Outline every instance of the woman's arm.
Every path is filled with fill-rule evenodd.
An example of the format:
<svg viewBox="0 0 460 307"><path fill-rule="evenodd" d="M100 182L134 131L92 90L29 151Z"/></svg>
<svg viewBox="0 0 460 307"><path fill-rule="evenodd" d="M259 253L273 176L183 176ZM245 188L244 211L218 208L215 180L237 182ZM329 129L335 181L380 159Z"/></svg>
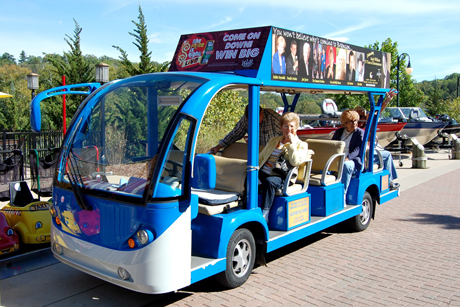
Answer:
<svg viewBox="0 0 460 307"><path fill-rule="evenodd" d="M287 159L292 166L298 166L307 158L308 154L308 145L306 142L300 141L294 144L290 144L286 147L287 149Z"/></svg>

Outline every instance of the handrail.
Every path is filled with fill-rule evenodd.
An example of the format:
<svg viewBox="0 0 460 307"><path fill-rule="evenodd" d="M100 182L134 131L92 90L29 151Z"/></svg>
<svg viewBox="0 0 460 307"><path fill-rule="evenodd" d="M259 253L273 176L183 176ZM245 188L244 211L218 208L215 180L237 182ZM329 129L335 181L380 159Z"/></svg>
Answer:
<svg viewBox="0 0 460 307"><path fill-rule="evenodd" d="M52 89L46 90L40 93L31 101L30 108L31 127L34 132L40 132L41 128L41 115L40 104L42 100L55 96L62 95L76 94L79 95L89 95L96 90L102 85L98 83L83 83L81 84L75 84L57 87ZM83 88L88 88L88 91L76 90L71 89L80 89Z"/></svg>

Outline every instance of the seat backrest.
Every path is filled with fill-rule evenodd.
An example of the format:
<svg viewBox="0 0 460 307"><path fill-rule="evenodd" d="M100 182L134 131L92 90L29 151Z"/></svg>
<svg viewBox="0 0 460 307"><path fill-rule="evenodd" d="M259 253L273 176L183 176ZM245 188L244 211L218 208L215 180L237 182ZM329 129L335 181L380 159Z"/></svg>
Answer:
<svg viewBox="0 0 460 307"><path fill-rule="evenodd" d="M240 142L236 142L224 148L222 152L222 157L233 158L238 159L247 160L247 143ZM259 152L261 152L265 146L263 146L259 145Z"/></svg>
<svg viewBox="0 0 460 307"><path fill-rule="evenodd" d="M229 158L217 156L214 156L216 165L216 184L215 189L230 192L234 192L239 194L243 194L245 189L245 184L247 168L247 160Z"/></svg>
<svg viewBox="0 0 460 307"><path fill-rule="evenodd" d="M335 154L343 154L345 146L345 142L341 141L330 140L322 139L308 139L304 141L308 142L308 148L314 151L314 156L312 159L312 171L317 172L323 170L329 159L329 158ZM339 161L336 159L330 166L329 170L339 172Z"/></svg>
<svg viewBox="0 0 460 307"><path fill-rule="evenodd" d="M10 205L13 206L23 207L34 201L34 199L26 182L24 181L20 181L18 182L12 182L9 184L10 200Z"/></svg>
<svg viewBox="0 0 460 307"><path fill-rule="evenodd" d="M420 111L418 109L414 108L412 109L411 109L409 118L413 120L418 120L420 117Z"/></svg>
<svg viewBox="0 0 460 307"><path fill-rule="evenodd" d="M322 111L322 115L326 116L327 117L333 117L340 116L342 112L338 112L338 109L336 104L332 99L328 98L326 99L324 99L321 106Z"/></svg>

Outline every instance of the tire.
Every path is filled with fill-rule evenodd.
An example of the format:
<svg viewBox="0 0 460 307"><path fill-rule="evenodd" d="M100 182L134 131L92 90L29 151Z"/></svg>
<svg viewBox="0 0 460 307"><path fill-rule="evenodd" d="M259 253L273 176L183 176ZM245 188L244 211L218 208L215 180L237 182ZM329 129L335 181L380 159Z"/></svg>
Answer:
<svg viewBox="0 0 460 307"><path fill-rule="evenodd" d="M228 244L226 262L226 270L216 275L216 278L219 283L228 288L235 288L244 284L249 277L253 269L255 260L256 252L255 240L251 232L244 228L236 230L231 237Z"/></svg>
<svg viewBox="0 0 460 307"><path fill-rule="evenodd" d="M363 231L368 228L370 222L373 215L374 206L374 202L370 194L366 191L364 195L362 204L363 212L358 215L354 217L349 220L349 225L352 230L358 232Z"/></svg>

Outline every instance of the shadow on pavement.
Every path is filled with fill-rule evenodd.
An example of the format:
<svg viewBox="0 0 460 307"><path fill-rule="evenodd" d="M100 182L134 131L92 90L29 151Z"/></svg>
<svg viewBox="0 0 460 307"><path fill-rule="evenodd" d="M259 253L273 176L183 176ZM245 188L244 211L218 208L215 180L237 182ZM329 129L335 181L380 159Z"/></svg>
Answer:
<svg viewBox="0 0 460 307"><path fill-rule="evenodd" d="M413 218L407 219L399 219L399 221L410 222L414 222L422 224L426 224L437 225L443 226L444 229L460 229L460 218L455 216L449 215L424 214L420 213L419 214L415 214Z"/></svg>

